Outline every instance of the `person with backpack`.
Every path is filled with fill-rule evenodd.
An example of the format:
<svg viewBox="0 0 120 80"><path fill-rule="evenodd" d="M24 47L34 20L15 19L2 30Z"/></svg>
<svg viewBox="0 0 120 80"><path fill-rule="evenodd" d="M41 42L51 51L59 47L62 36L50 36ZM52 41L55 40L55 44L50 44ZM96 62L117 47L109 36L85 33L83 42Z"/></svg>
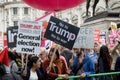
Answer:
<svg viewBox="0 0 120 80"><path fill-rule="evenodd" d="M10 72L12 75L14 79L15 80L23 80L20 74L17 73L19 73L17 63L16 64L15 59L16 59L14 53L10 51L8 51L8 54L10 65L9 64Z"/></svg>

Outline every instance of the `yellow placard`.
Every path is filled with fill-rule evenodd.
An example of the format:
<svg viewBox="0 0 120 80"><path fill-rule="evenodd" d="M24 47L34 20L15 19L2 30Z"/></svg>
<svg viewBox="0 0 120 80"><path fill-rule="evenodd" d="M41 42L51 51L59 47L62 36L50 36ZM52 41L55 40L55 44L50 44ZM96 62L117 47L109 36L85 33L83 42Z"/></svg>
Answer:
<svg viewBox="0 0 120 80"><path fill-rule="evenodd" d="M117 24L113 22L111 22L111 26L110 24L111 30L117 30Z"/></svg>

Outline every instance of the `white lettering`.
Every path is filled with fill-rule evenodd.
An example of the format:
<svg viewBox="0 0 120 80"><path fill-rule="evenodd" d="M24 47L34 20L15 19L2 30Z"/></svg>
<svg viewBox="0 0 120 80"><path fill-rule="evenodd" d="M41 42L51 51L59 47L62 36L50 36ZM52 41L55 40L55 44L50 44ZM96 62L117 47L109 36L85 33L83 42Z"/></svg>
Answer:
<svg viewBox="0 0 120 80"><path fill-rule="evenodd" d="M75 34L68 31L62 28L56 26L56 23L55 23L51 21L50 20L51 26L50 24L50 29L48 30L55 32L55 33L60 35L68 39L68 41L73 40L77 37L76 36Z"/></svg>
<svg viewBox="0 0 120 80"><path fill-rule="evenodd" d="M14 37L17 36L17 33L13 33L10 31L8 31L8 42L14 42Z"/></svg>

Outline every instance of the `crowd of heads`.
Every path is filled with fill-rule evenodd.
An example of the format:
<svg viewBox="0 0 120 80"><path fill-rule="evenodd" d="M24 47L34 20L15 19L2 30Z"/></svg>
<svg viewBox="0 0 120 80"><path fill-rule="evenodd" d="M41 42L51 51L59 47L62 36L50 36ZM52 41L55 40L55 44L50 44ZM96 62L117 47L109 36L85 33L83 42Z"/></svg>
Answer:
<svg viewBox="0 0 120 80"><path fill-rule="evenodd" d="M48 69L50 72L50 73L54 73L54 72L56 69L56 68L51 67L54 65L58 68L57 70L58 72L54 74L56 74L58 75L54 77L54 79L56 78L59 76L66 78L64 74L70 75L68 74L73 74L77 75L77 72L78 71L81 69L81 65L83 67L84 64L84 66L89 62L91 64L92 64L92 61L95 66L92 66L93 69L94 70L93 73L99 72L100 68L97 66L103 65L104 67L104 72L108 72L111 71L112 57L110 53L109 47L106 45L99 46L101 45L97 43L94 43L94 48L74 48L71 50L70 50L59 45L51 47L48 51L46 48L41 48L40 53L38 54L29 54L17 53L15 49L13 50L9 49L8 53L9 61L15 61L20 71L23 71L22 75L26 76L25 72L24 71L27 63L27 67L34 70L34 69L38 69L41 70L42 74L48 74L46 78L52 80L53 78L50 77L51 74L47 73ZM84 73L87 69L84 68L86 68L91 66L92 65L88 65L88 66L83 68ZM85 74L81 74L81 76L85 77L87 74L83 73ZM50 66L50 63L53 58L52 66ZM1 71L0 73L2 73L4 74L2 69L0 67ZM101 64L101 60L102 62L104 64ZM28 55L28 60L26 60L27 58ZM75 69L77 69L77 70L76 72ZM65 65L64 66L64 67L61 66ZM51 69L53 68L53 71ZM53 56L54 54L54 58ZM47 67L46 65L47 63ZM89 70L88 72L90 72ZM48 79L44 79L46 80Z"/></svg>

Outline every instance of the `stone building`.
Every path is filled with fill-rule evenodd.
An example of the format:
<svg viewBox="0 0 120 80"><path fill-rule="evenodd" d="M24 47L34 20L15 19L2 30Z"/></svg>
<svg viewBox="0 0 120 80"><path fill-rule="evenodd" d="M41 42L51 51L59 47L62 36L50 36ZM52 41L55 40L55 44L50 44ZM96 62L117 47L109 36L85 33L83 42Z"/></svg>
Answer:
<svg viewBox="0 0 120 80"><path fill-rule="evenodd" d="M6 28L9 26L16 26L19 20L34 20L39 17L43 15L44 13L45 15L45 11L35 9L29 6L22 2L22 0L0 0L0 13L1 17L0 20L1 28L0 26L0 31L6 32ZM56 12L58 18L59 18L70 23L79 27L80 26L84 23L84 21L86 18L86 13L85 15L86 11L86 2L84 2L84 3L78 6L67 10ZM109 0L109 10L119 11L120 13L120 0ZM105 4L104 0L100 0L97 6L95 12L96 10L96 14L100 13L104 11L106 11ZM92 7L94 0L91 0L89 12L89 17L93 16L91 15L92 11Z"/></svg>

